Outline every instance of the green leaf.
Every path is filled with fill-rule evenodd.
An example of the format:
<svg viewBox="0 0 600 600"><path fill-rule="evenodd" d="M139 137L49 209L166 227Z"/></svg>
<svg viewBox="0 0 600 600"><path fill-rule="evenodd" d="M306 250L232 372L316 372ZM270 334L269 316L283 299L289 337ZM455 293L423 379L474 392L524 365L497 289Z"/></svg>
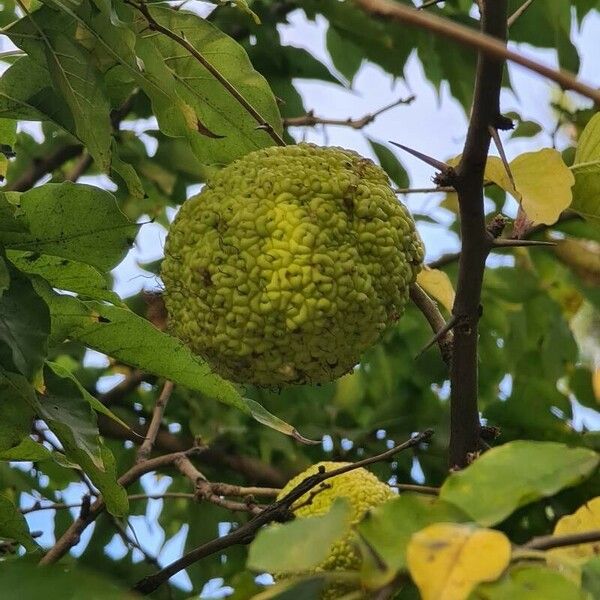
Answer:
<svg viewBox="0 0 600 600"><path fill-rule="evenodd" d="M0 580L3 586L3 600L15 600L39 598L42 589L44 600L73 600L84 597L88 600L133 600L136 596L127 590L127 586L119 586L111 581L109 577L103 577L93 571L82 569L75 569L72 565L64 564L40 567L22 560L0 562Z"/></svg>
<svg viewBox="0 0 600 600"><path fill-rule="evenodd" d="M68 107L53 89L50 75L46 69L27 56L18 59L0 78L0 116L26 120L49 120L69 131L74 131L74 125L73 118Z"/></svg>
<svg viewBox="0 0 600 600"><path fill-rule="evenodd" d="M179 340L157 329L149 322L127 309L106 305L95 301L83 302L76 298L55 293L41 280L37 280L36 285L39 292L48 303L51 311L52 328L51 339L57 343L67 338L80 341L90 347L149 373L159 375L234 407L251 416L260 422L283 433L305 441L294 428L276 417L255 401L243 398L234 385L215 374L203 360L196 356Z"/></svg>
<svg viewBox="0 0 600 600"><path fill-rule="evenodd" d="M0 254L0 296L9 288L10 282L10 275L6 261L4 257Z"/></svg>
<svg viewBox="0 0 600 600"><path fill-rule="evenodd" d="M17 445L7 450L0 451L0 460L5 461L28 461L39 462L52 459L52 453L42 445L34 441L31 438L27 437Z"/></svg>
<svg viewBox="0 0 600 600"><path fill-rule="evenodd" d="M324 575L328 574L324 572L320 578L314 576L302 578L296 578L290 581L284 581L268 587L265 591L252 596L252 600L313 600L316 598L323 598L322 593L326 583Z"/></svg>
<svg viewBox="0 0 600 600"><path fill-rule="evenodd" d="M596 113L590 120L580 136L572 168L575 179L575 184L573 190L573 200L571 208L587 218L594 219L597 224L600 220L600 113Z"/></svg>
<svg viewBox="0 0 600 600"><path fill-rule="evenodd" d="M0 296L0 348L4 345L8 346L14 366L29 379L33 378L42 365L47 353L47 341L50 330L50 319L48 307L42 298L35 292L29 279L14 268L9 266L11 279L9 288Z"/></svg>
<svg viewBox="0 0 600 600"><path fill-rule="evenodd" d="M348 532L351 521L350 506L347 499L337 498L326 515L302 518L283 524L275 524L260 530L250 548L247 564L249 569L279 573L300 572L313 568L325 560L333 544Z"/></svg>
<svg viewBox="0 0 600 600"><path fill-rule="evenodd" d="M510 569L506 575L496 582L481 584L469 595L469 600L539 600L544 599L551 600L585 600L589 598L576 584L559 573L548 568L535 566L517 566Z"/></svg>
<svg viewBox="0 0 600 600"><path fill-rule="evenodd" d="M89 264L64 258L31 252L8 250L6 255L14 265L22 271L30 274L39 275L46 279L54 288L76 292L81 298L107 301L117 305L123 305L122 301L117 294L110 289L111 280L109 276Z"/></svg>
<svg viewBox="0 0 600 600"><path fill-rule="evenodd" d="M37 547L37 545L31 536L25 519L13 502L5 493L0 492L0 537L14 540L23 545L27 551L34 551ZM2 583L4 590L5 582L2 578ZM4 561L5 564L9 561Z"/></svg>
<svg viewBox="0 0 600 600"><path fill-rule="evenodd" d="M17 121L13 119L2 118L0 121L0 145L5 146L12 148L16 142L17 137L16 133L17 125Z"/></svg>
<svg viewBox="0 0 600 600"><path fill-rule="evenodd" d="M532 137L536 135L542 131L542 127L538 123L534 121L527 120L525 121L520 121L517 126L512 132L510 138L524 137Z"/></svg>
<svg viewBox="0 0 600 600"><path fill-rule="evenodd" d="M582 568L582 587L591 594L592 598L600 598L600 556L595 556L585 563Z"/></svg>
<svg viewBox="0 0 600 600"><path fill-rule="evenodd" d="M126 423L111 411L111 410L85 389L72 373L57 363L47 361L46 363L52 370L58 376L69 379L76 385L83 399L88 402L88 403L93 410L110 418L126 429L130 429Z"/></svg>
<svg viewBox="0 0 600 600"><path fill-rule="evenodd" d="M66 18L55 11L49 13L46 7L26 15L3 32L39 62L43 56L45 65L49 72L55 89L69 108L74 120L74 132L84 144L100 169L106 172L110 167L110 153L112 130L110 119L110 104L104 93L100 75L95 66L89 53L78 43Z"/></svg>
<svg viewBox="0 0 600 600"><path fill-rule="evenodd" d="M11 376L0 370L0 413L1 417L0 422L0 451L4 452L17 446L29 436L34 415L33 408L27 403L23 401L23 394L34 394L34 390L26 380L15 374Z"/></svg>
<svg viewBox="0 0 600 600"><path fill-rule="evenodd" d="M68 457L70 449L79 449L86 453L92 461L100 470L104 469L101 456L99 434L95 414L87 401L83 396L79 387L71 378L64 376L52 363L48 363L44 369L44 393L40 395L39 403L40 415L62 442Z"/></svg>
<svg viewBox="0 0 600 600"><path fill-rule="evenodd" d="M468 519L466 515L454 506L438 499L420 494L404 493L371 510L359 524L357 530L366 547L362 554L368 556L373 553L378 557L376 569L367 568L371 561L365 561L366 576L377 588L387 584L396 576L397 572L406 568L406 549L413 534L431 524L438 522L462 522ZM391 531L395 532L393 536L389 535Z"/></svg>
<svg viewBox="0 0 600 600"><path fill-rule="evenodd" d="M144 62L147 74L157 81L168 82L172 89L166 95L163 87L160 95L154 90L145 89L151 98L161 130L169 135L186 135L198 159L205 164L220 163L225 164L253 150L274 144L272 138L263 129L257 129L258 123L225 88L223 84L178 43L164 35L156 36L147 26L145 19L139 17L139 27L146 30L139 34L138 50ZM184 10L175 11L166 7L152 6L149 12L163 26L183 36L225 80L229 82L260 115L278 132L282 131L281 121L274 96L264 78L253 69L246 53L240 45L217 29L208 21Z"/></svg>
<svg viewBox="0 0 600 600"><path fill-rule="evenodd" d="M398 187L403 188L409 187L409 180L408 175L393 151L384 145L369 139L369 142L378 159L381 166L386 172L390 178Z"/></svg>
<svg viewBox="0 0 600 600"><path fill-rule="evenodd" d="M44 368L44 392L37 403L37 411L62 444L66 457L80 465L91 480L101 491L109 512L117 516L122 516L127 513L128 507L127 493L123 487L117 483L116 463L111 452L100 440L96 422L96 417L87 400L82 394L80 386L69 376L64 376L61 369L50 363Z"/></svg>
<svg viewBox="0 0 600 600"><path fill-rule="evenodd" d="M59 184L46 184L35 188L19 196L16 221L25 231L0 231L0 242L8 248L51 255L85 263L104 271L110 270L122 259L134 240L138 226L130 222L119 209L112 194L94 186L67 182Z"/></svg>
<svg viewBox="0 0 600 600"><path fill-rule="evenodd" d="M486 527L502 521L520 507L545 497L551 496L564 488L576 485L591 474L598 464L599 458L597 453L584 448L571 448L561 443L545 442L513 441L487 451L466 469L451 474L441 487L440 498L460 508L475 521Z"/></svg>
<svg viewBox="0 0 600 600"><path fill-rule="evenodd" d="M333 63L336 69L352 84L353 79L363 62L363 54L360 48L351 41L341 36L336 29L330 26L327 31L326 38L326 44Z"/></svg>

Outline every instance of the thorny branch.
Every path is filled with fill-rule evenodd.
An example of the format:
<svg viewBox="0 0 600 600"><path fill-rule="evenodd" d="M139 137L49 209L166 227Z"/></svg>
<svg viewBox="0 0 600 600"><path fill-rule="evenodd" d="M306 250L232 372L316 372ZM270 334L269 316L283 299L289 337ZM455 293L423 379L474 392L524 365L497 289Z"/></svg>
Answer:
<svg viewBox="0 0 600 600"><path fill-rule="evenodd" d="M496 127L501 119L499 102L504 62L485 54L479 54L473 103L466 141L459 165L454 170L451 178L458 195L461 233L461 254L459 260L459 270L453 314L460 324L454 329L454 341L450 375L451 385L451 414L449 459L451 467L465 467L480 449L480 427L478 407L478 323L481 312L480 302L485 264L494 239L486 228L484 208L484 172L491 140L490 127ZM502 45L506 43L507 27L507 0L482 0L482 30L486 35L496 37Z"/></svg>
<svg viewBox="0 0 600 600"><path fill-rule="evenodd" d="M158 572L141 580L134 586L134 590L144 594L150 594L177 572L206 557L234 545L251 543L260 528L271 522L289 520L292 504L316 486L328 479L367 465L383 461L401 451L416 446L429 440L433 434L433 430L426 430L407 441L383 453L328 472L322 471L305 479L284 497L268 506L249 521L227 535L213 540L196 548Z"/></svg>

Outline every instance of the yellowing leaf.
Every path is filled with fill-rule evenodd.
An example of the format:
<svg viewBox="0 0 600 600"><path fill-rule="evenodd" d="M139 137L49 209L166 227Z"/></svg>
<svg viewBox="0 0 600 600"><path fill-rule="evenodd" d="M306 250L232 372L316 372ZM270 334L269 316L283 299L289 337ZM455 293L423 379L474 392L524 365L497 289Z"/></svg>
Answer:
<svg viewBox="0 0 600 600"><path fill-rule="evenodd" d="M444 523L435 523L413 535L407 549L407 562L410 573L420 592L423 600L462 600L466 598L478 583L497 580L509 564L511 553L510 542L503 533L489 529L482 529L471 525Z"/></svg>
<svg viewBox="0 0 600 600"><path fill-rule="evenodd" d="M435 269L424 268L417 276L417 283L430 295L436 300L440 302L450 313L454 304L455 293L451 282L448 276L445 272Z"/></svg>
<svg viewBox="0 0 600 600"><path fill-rule="evenodd" d="M554 535L558 536L562 535L575 534L600 529L600 496L591 500L579 508L575 513L562 517L557 523L554 530ZM600 554L600 543L588 543L553 549L549 552L555 557L571 559L587 559L595 555Z"/></svg>
<svg viewBox="0 0 600 600"><path fill-rule="evenodd" d="M572 187L575 182L572 172L565 164L559 152L553 149L547 148L539 151L521 154L510 163L510 167L518 194L517 198L530 220L536 223L551 224L555 223L562 212L569 207L572 201Z"/></svg>
<svg viewBox="0 0 600 600"><path fill-rule="evenodd" d="M506 191L510 193L518 199L518 197L506 170L504 164L500 158L496 156L489 156L486 163L484 177L485 181L492 182L494 183Z"/></svg>
<svg viewBox="0 0 600 600"><path fill-rule="evenodd" d="M517 199L530 220L535 223L554 224L564 210L570 206L573 196L571 189L576 181L574 175L564 162L559 152L553 149L546 148L536 152L530 152L519 155L509 165L514 182L514 186L500 158L496 156L488 156L484 177L485 181L494 183ZM442 205L449 210L453 210L456 194L448 194ZM458 164L460 156L446 162L452 166Z"/></svg>

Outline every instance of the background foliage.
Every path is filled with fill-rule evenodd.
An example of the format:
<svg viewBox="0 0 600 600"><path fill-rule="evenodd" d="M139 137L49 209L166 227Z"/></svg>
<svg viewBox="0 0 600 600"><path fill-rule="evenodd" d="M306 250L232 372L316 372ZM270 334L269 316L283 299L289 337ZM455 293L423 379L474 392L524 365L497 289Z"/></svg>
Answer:
<svg viewBox="0 0 600 600"><path fill-rule="evenodd" d="M9 591L14 581L45 586L47 597L83 586L99 598L123 597L107 587L107 580L126 588L174 555L202 544L247 519L247 515L183 497L152 500L139 494L193 492L190 481L170 471L135 482L127 491L116 481L131 465L165 378L176 384L155 445L157 454L187 449L199 438L210 448L194 460L209 481L280 487L290 476L322 458L351 461L374 455L428 427L436 431L431 443L372 467L380 477L393 483L441 486L447 476L448 372L435 347L421 354L432 333L415 306L367 353L356 372L330 384L269 391L236 387L212 374L205 364L164 331L165 320L157 290L121 299L114 291L110 273L134 244L140 224L151 220L167 227L176 207L215 169L282 136L290 144L303 138L299 124L315 125L297 87L302 80L317 80L348 88L365 60L398 78L415 52L428 79L439 91L446 87L467 112L471 103L476 54L430 33L367 17L353 2L265 0L215 4L88 0L5 1L0 12L2 32L17 49L1 55L7 67L0 80L0 174L4 180L0 201L0 531L6 557L0 564L0 583ZM600 399L600 119L588 103L569 101L553 98L559 149L517 157L512 164L516 191L499 164L488 162L487 210L491 217L519 199L529 217L543 226L530 228L531 237L558 241L552 249L520 248L493 255L485 276L481 327L480 408L487 423L501 430L494 446L520 439L568 444L582 459L560 466L566 450L544 446L539 455L513 456L492 485L486 480L477 485L477 498L452 499L454 483L445 482L441 497L482 525L495 526L517 544L552 532L558 519L599 495L597 412ZM560 66L577 73L580 61L571 33L599 3L593 0L566 2L536 0L510 29L511 40L557 51ZM34 574L29 567L66 529L80 509L37 510L99 490L109 508L63 563L93 570L95 575ZM246 567L247 548L236 546L192 565L186 575L157 591L156 598L185 598L198 593L214 578L235 590L234 598L248 598L261 589ZM304 50L282 43L278 27L296 10L327 23L327 47L334 70ZM573 598L574 583L558 571L531 567L509 572L500 585L517 587L528 581L566 590L560 598ZM409 187L408 175L390 146L369 138L368 121L358 126L397 188ZM550 463L553 488L536 478L525 501L504 490L524 460L529 473L541 474ZM456 233L456 198L437 194L443 210L413 215L420 227L436 221ZM426 9L468 26L477 27L471 0L448 0L443 6ZM510 136L538 136L541 125L512 113L516 126ZM388 528L402 529L404 507L379 517ZM600 570L595 561L582 579L590 594L597 589ZM387 557L392 576L406 567L404 549ZM154 544L135 536L144 515L152 523ZM456 256L446 256L433 264L455 279ZM443 278L428 289L443 305L450 292ZM386 557L373 521L364 535ZM294 598L314 598L310 580L297 588ZM294 439L295 430L323 444L305 446ZM19 123L40 122L41 137ZM486 598L518 597L492 588ZM75 182L82 176L99 175L92 185ZM37 543L28 522L44 530ZM109 358L90 361L90 348ZM181 45L181 39L193 47L205 63ZM147 264L146 273L157 274L158 264ZM422 149L435 148L435 140L424 140ZM422 527L442 518L423 517ZM268 572L269 560L253 564ZM491 518L493 503L504 503ZM522 3L510 0L511 13Z"/></svg>

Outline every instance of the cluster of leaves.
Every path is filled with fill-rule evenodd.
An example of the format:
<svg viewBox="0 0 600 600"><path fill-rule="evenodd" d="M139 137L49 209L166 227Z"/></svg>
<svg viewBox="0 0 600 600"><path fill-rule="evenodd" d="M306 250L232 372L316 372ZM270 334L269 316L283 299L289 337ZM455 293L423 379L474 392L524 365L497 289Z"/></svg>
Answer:
<svg viewBox="0 0 600 600"><path fill-rule="evenodd" d="M543 551L554 542L553 536L512 548L505 529L509 516L524 506L555 494L565 488L579 483L597 469L599 457L596 452L583 448L571 448L559 443L515 441L493 449L462 471L450 474L435 496L405 492L370 511L356 527L356 543L362 552L363 562L360 571L314 573L299 580L285 580L261 594L260 598L283 598L287 592L299 598L311 598L328 584L337 579L375 595L391 588L394 599L415 598L416 587L424 600L458 599L533 598L550 597L558 599L592 598L597 590L599 561L592 543ZM336 502L325 516L306 517L288 524L271 526L262 530L250 549L248 564L252 569L276 572L310 571L324 560L331 546L349 533L348 505ZM576 534L596 529L600 520L600 497L596 497L571 515L558 519L553 535ZM295 550L284 554L279 549L287 544Z"/></svg>
<svg viewBox="0 0 600 600"><path fill-rule="evenodd" d="M316 79L348 88L365 60L400 78L408 57L415 49L428 79L439 89L447 81L454 97L469 110L476 62L472 52L426 33L366 17L352 2L261 0L220 5L206 17L172 4L116 0L48 0L31 4L5 2L0 13L3 32L19 50L1 58L9 65L0 79L0 174L7 181L0 198L0 535L12 550L19 544L35 557L41 552L21 511L24 505L48 506L63 500L65 490L83 481L103 495L110 515L99 519L78 563L128 585L156 566L139 560L134 541L124 535L126 547L120 559L104 549L128 527L124 518L147 514L149 499L130 499L116 480L135 460L129 440L138 443L164 378L177 383L156 448L159 452L188 448L200 436L212 449L198 458L208 479L281 486L289 475L324 457L351 460L375 453L416 430L433 427L437 434L429 448L373 468L386 481L427 483L450 491L462 474L446 479L447 416L447 368L433 349L415 359L431 335L424 320L414 306L365 358L356 372L328 385L272 391L238 388L212 374L206 364L164 331L156 302L139 295L122 300L113 291L110 273L133 245L140 223L150 219L167 226L169 210L184 201L188 187L202 182L211 171L255 149L275 143L278 135L293 143L284 119L308 113L296 86L299 79ZM487 269L481 327L480 404L484 418L501 429L500 443L522 438L580 446L588 477L581 483L575 467L549 452L535 464L556 466L553 487L533 482L526 502L499 494L510 507L497 515L473 513L490 509L494 491L512 483L515 469L532 461L509 453L505 472L494 474L493 484L477 483L489 495L454 503L468 517L451 517L440 501L452 503L447 491L434 503L407 496L392 502L363 533L386 567L365 567L363 582L374 589L403 578L407 563L416 583L420 578L405 556L410 534L440 520L496 525L516 544L553 531L557 520L600 493L591 451L600 449L598 434L574 426L582 407L596 411L600 397L599 361L600 121L593 111L556 107L558 125L572 133L573 143L561 153L548 148L513 159L510 179L500 160L490 159L486 174L491 213L501 212L511 196L521 203L529 235L558 240L555 249L515 250L514 265ZM557 50L561 67L578 71L579 59L570 37L572 18L579 23L599 2L582 0L533 4L511 28L511 39ZM157 518L165 543L184 533L186 550L197 546L244 519L208 502L196 505L182 498L165 500ZM246 550L237 546L193 565L186 571L196 592L216 576L233 585L239 599L260 592L246 568ZM283 44L277 27L296 9L327 23L326 43L334 70L304 50ZM398 186L407 186L406 171L388 147L370 139L374 154ZM421 284L447 308L452 288L440 271L428 271ZM437 13L474 27L468 0L448 0ZM46 512L45 528L58 538L73 520L68 510ZM3 566L2 581L23 580L29 563L13 555ZM422 507L424 515L394 548L381 547L391 527L405 528ZM457 231L455 200L448 194L439 225ZM537 124L515 115L515 136L535 136L540 130ZM324 446L299 446L295 427L310 439L327 436ZM17 123L34 120L41 124L42 141ZM190 482L176 476L167 491L190 492ZM110 357L100 366L85 359L89 348ZM125 377L112 392L101 394L108 377ZM93 185L73 183L80 175L105 175ZM79 582L55 575L61 594ZM552 586L560 574L536 567ZM110 598L112 592L98 580L98 598ZM457 266L450 260L443 269L452 281ZM437 216L415 214L418 223L431 223ZM129 489L130 495L145 492L138 482ZM308 582L307 598L322 581ZM185 595L172 585L173 598ZM480 530L461 530L467 538ZM252 565L269 570L268 561Z"/></svg>

